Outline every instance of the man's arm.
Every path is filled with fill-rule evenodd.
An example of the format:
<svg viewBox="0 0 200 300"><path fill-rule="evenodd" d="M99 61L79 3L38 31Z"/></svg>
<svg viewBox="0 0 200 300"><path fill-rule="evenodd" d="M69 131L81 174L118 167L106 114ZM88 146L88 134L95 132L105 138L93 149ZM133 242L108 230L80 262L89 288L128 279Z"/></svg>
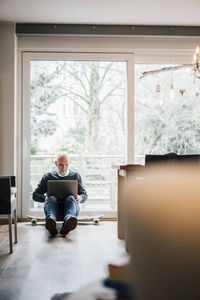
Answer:
<svg viewBox="0 0 200 300"><path fill-rule="evenodd" d="M86 201L88 197L87 194L87 193L83 185L81 176L80 175L79 173L78 175L78 179L77 177L78 181L78 194L80 197L80 203L82 203Z"/></svg>
<svg viewBox="0 0 200 300"><path fill-rule="evenodd" d="M37 202L45 202L45 197L47 196L43 195L47 192L47 180L45 175L44 175L38 184L38 185L34 192L33 193L33 200Z"/></svg>

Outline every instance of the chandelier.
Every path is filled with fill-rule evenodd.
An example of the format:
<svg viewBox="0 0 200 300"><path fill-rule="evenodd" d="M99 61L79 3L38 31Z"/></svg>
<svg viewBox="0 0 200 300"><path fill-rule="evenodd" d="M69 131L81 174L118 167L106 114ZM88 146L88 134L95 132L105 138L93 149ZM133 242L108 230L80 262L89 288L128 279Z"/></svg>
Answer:
<svg viewBox="0 0 200 300"><path fill-rule="evenodd" d="M192 68L192 69L194 72L194 77L200 79L199 72L200 74L200 60L199 62L200 56L200 50L199 46L197 46L195 52L193 56L193 63L189 64L183 64L176 66L165 67L155 70L154 70L143 72L141 76L140 75L140 79L145 77L149 75L154 75L162 72L173 71L174 71L186 68Z"/></svg>

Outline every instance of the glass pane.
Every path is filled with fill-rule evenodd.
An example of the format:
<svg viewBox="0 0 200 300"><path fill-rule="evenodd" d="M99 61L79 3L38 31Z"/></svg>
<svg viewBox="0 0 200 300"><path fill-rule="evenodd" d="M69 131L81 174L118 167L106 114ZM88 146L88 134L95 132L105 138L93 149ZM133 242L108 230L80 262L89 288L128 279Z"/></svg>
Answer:
<svg viewBox="0 0 200 300"><path fill-rule="evenodd" d="M85 184L89 197L84 210L109 210L107 211L116 210L116 169L111 168L113 165L125 163L126 114L127 76L127 66L126 62L116 61L31 61L31 89L30 112L31 135L30 160L30 176L31 194L44 173L55 168L54 161L57 154L64 151L69 154L71 161L71 169L77 170L81 175ZM30 207L33 209L43 206L32 201L30 196Z"/></svg>
<svg viewBox="0 0 200 300"><path fill-rule="evenodd" d="M145 154L165 154L171 152L175 152L178 154L191 154L200 152L200 90L199 92L200 84L198 77L195 81L193 72L191 68L184 68L174 71L161 72L155 75L149 75L140 79L143 72L159 69L166 67L175 66L171 65L135 64L135 127L135 163L144 164L144 158Z"/></svg>

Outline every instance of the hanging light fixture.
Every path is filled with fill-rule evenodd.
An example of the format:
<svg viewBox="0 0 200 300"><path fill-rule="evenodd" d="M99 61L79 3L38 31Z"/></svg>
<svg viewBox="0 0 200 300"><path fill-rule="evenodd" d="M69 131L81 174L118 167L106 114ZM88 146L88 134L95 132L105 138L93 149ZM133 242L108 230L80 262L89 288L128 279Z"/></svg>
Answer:
<svg viewBox="0 0 200 300"><path fill-rule="evenodd" d="M170 89L173 90L174 90L173 79L173 71L171 71L171 82Z"/></svg>
<svg viewBox="0 0 200 300"><path fill-rule="evenodd" d="M185 91L185 89L180 89L179 92L182 96L184 95Z"/></svg>
<svg viewBox="0 0 200 300"><path fill-rule="evenodd" d="M194 68L195 72L200 72L199 58L200 52L199 46L197 46L193 57L194 61Z"/></svg>
<svg viewBox="0 0 200 300"><path fill-rule="evenodd" d="M174 96L174 91L173 78L173 71L171 71L171 78L170 91L170 97L173 98Z"/></svg>
<svg viewBox="0 0 200 300"><path fill-rule="evenodd" d="M160 93L160 85L158 83L156 86L156 93Z"/></svg>

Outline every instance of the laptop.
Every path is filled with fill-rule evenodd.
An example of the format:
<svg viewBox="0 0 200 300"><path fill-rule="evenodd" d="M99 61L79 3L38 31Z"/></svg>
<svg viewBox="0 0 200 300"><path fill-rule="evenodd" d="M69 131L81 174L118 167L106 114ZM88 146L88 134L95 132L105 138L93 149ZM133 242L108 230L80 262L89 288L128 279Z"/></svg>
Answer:
<svg viewBox="0 0 200 300"><path fill-rule="evenodd" d="M78 181L76 180L48 180L47 185L47 195L50 196L54 196L58 199L65 199L67 196L72 195L76 198L77 197L78 189Z"/></svg>

